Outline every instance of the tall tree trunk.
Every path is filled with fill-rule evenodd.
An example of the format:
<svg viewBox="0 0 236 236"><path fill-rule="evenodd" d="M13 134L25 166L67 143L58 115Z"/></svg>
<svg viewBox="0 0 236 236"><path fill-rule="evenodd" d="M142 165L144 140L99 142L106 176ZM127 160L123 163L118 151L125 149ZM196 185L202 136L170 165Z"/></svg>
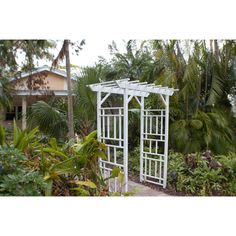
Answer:
<svg viewBox="0 0 236 236"><path fill-rule="evenodd" d="M199 109L199 107L201 96L201 88L202 90L201 86L202 82L200 79L199 82L197 90L197 96L196 94L197 98L196 111L196 113Z"/></svg>
<svg viewBox="0 0 236 236"><path fill-rule="evenodd" d="M216 40L214 40L214 53L217 60L219 63L219 50L218 41Z"/></svg>
<svg viewBox="0 0 236 236"><path fill-rule="evenodd" d="M68 136L70 138L74 138L74 130L73 113L73 105L72 96L71 79L70 63L69 48L69 40L65 40L65 49L66 65L67 81L68 99L68 127L69 131Z"/></svg>
<svg viewBox="0 0 236 236"><path fill-rule="evenodd" d="M213 40L210 40L210 50L212 54L213 52Z"/></svg>
<svg viewBox="0 0 236 236"><path fill-rule="evenodd" d="M209 53L207 52L206 66L205 77L205 81L204 96L204 106L206 105L207 101L207 97L208 81L208 77L209 61ZM206 48L206 44L204 40L204 50L207 51ZM211 45L212 47L212 44Z"/></svg>

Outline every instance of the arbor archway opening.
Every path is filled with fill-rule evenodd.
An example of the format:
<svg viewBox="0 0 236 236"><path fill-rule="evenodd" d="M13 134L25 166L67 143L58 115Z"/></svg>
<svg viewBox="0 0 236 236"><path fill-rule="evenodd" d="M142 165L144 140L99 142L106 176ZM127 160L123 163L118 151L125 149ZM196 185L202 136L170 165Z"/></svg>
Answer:
<svg viewBox="0 0 236 236"><path fill-rule="evenodd" d="M129 143L128 136L128 119L129 103L134 97L140 106L140 182L148 182L159 185L166 189L167 177L168 145L169 115L169 96L173 95L175 89L166 87L158 86L154 84L148 84L147 82L131 81L127 79L112 81L89 85L90 88L97 93L97 128L98 140L107 145L107 160L99 159L99 166L105 178L110 177L113 167L118 167L124 172L124 182L121 189L124 193L128 191L128 147ZM145 99L151 94L156 94L160 97L165 109L151 109L145 108ZM117 96L121 96L123 101L121 106L111 107L113 106L104 106L106 100L113 94ZM108 180L109 190L112 192L120 191L117 178L113 181Z"/></svg>

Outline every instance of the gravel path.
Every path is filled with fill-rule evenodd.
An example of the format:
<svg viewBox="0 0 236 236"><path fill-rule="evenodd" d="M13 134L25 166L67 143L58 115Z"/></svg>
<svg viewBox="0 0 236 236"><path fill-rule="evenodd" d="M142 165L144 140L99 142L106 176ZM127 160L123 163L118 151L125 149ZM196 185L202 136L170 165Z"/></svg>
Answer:
<svg viewBox="0 0 236 236"><path fill-rule="evenodd" d="M129 192L133 193L135 194L131 196L170 196L165 193L161 191L156 190L149 187L141 184L139 183L134 182L130 180L129 179L128 186Z"/></svg>

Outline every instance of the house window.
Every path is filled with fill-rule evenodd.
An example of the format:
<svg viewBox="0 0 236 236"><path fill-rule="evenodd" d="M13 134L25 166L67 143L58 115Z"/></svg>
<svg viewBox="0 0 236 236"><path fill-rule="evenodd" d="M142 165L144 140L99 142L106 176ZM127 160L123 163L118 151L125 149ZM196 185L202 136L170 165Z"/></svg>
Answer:
<svg viewBox="0 0 236 236"><path fill-rule="evenodd" d="M17 120L21 119L22 107L23 106L15 106L11 109L8 109L6 112L6 120L13 120L13 119Z"/></svg>

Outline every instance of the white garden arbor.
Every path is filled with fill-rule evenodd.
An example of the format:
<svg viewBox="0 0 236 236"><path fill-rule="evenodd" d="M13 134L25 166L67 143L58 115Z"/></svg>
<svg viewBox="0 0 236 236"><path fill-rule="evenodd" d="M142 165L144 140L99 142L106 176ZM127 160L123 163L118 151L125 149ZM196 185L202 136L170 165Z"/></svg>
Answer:
<svg viewBox="0 0 236 236"><path fill-rule="evenodd" d="M128 190L128 109L128 105L132 98L135 98L140 106L141 111L140 138L140 182L148 182L166 187L167 179L168 142L169 116L169 96L173 95L175 89L166 87L158 86L154 84L148 84L147 82L131 81L127 79L98 83L89 85L92 91L97 92L97 127L98 139L107 145L107 160L100 159L99 161L101 170L104 176L108 177L114 167L118 167L124 172L124 183L121 189L126 193ZM163 102L164 109L145 109L145 98L151 94L158 94ZM111 94L123 95L123 107L103 107L104 103ZM116 178L112 183L109 182L110 191L118 191L119 186Z"/></svg>

